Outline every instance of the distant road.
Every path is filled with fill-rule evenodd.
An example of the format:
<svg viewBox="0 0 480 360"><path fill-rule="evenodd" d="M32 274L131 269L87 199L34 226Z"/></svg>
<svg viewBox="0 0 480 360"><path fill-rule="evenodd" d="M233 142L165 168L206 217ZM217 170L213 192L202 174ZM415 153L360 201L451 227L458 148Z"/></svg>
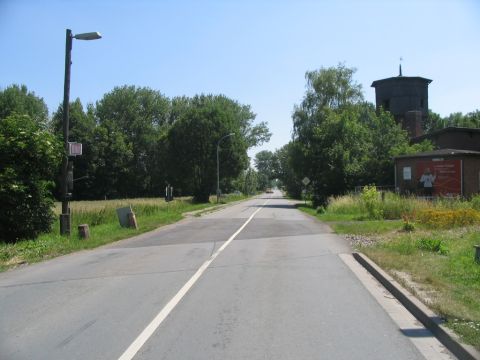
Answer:
<svg viewBox="0 0 480 360"><path fill-rule="evenodd" d="M282 198L278 191L227 208L202 217L186 219L176 224L95 250L64 256L47 262L0 274L0 359L83 359L222 359L369 359L425 359L410 338L420 335L428 341L435 341L428 332L408 332L397 325L354 273L345 261L351 251L344 239L331 233L328 227L295 209L292 202Z"/></svg>

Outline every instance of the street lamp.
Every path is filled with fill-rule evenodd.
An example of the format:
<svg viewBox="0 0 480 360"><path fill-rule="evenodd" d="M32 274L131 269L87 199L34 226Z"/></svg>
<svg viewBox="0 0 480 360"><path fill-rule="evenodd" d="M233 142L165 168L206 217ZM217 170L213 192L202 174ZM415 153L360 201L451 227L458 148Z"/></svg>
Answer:
<svg viewBox="0 0 480 360"><path fill-rule="evenodd" d="M227 138L228 137L235 135L235 133L230 133L220 138L220 139L217 144L217 203L219 203L220 192L219 179L220 181L219 172L219 149L221 141Z"/></svg>
<svg viewBox="0 0 480 360"><path fill-rule="evenodd" d="M70 81L71 58L72 42L73 38L80 40L94 40L102 38L99 32L94 32L84 33L73 35L71 29L66 29L66 43L65 66L64 94L63 105L63 129L64 149L65 153L62 162L62 183L61 187L62 205L62 212L60 216L60 231L61 235L70 235L70 212L68 200L68 171L69 163L68 159L69 153L69 144L68 140L69 134L69 103Z"/></svg>

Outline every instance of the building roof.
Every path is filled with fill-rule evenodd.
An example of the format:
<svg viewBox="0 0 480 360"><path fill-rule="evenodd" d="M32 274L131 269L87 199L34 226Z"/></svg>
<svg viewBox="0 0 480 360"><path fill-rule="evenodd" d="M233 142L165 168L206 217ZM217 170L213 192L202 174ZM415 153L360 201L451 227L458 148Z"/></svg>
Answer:
<svg viewBox="0 0 480 360"><path fill-rule="evenodd" d="M455 127L448 127L433 131L429 133L413 138L412 139L413 142L420 142L423 140L428 139L437 135L444 134L444 133L463 132L471 133L472 132L480 133L480 128Z"/></svg>
<svg viewBox="0 0 480 360"><path fill-rule="evenodd" d="M480 156L480 152L468 150L450 149L439 149L441 150L436 150L420 153L406 155L402 155L394 157L394 159L414 158L433 157L444 157L467 156Z"/></svg>
<svg viewBox="0 0 480 360"><path fill-rule="evenodd" d="M375 87L380 84L382 83L394 81L401 81L412 80L414 79L423 81L427 83L427 85L431 83L433 81L431 80L426 78L420 77L413 77L399 76L395 76L397 77L393 77L377 80L372 82L371 87Z"/></svg>

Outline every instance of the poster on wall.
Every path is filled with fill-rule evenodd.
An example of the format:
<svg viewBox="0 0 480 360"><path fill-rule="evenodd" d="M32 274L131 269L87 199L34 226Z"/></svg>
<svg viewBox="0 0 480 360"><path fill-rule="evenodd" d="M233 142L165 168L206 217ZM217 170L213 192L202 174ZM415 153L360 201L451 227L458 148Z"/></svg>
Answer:
<svg viewBox="0 0 480 360"><path fill-rule="evenodd" d="M428 161L421 161L417 163L416 172L417 181L420 192L425 196L445 196L449 197L462 195L462 187L461 160L453 160L433 159Z"/></svg>

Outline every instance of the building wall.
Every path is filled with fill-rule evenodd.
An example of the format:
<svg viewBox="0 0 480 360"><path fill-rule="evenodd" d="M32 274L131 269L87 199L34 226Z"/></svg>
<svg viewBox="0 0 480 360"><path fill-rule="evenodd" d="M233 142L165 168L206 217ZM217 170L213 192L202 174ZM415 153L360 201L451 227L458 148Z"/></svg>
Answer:
<svg viewBox="0 0 480 360"><path fill-rule="evenodd" d="M396 187L398 191L402 194L417 194L417 183L415 179L417 178L416 169L416 159L395 159L395 171ZM403 175L403 167L411 167L411 180L404 180Z"/></svg>
<svg viewBox="0 0 480 360"><path fill-rule="evenodd" d="M422 189L419 187L418 180L422 174L417 174L417 165L421 162L434 160L432 157L423 157L421 158L401 158L395 160L395 175L397 189L403 194L407 194L422 195ZM451 157L441 157L446 160L462 160L462 178L463 196L468 197L480 192L480 156L476 157L468 156L453 156ZM403 167L410 167L411 171L411 180L404 180L403 176L404 174Z"/></svg>
<svg viewBox="0 0 480 360"><path fill-rule="evenodd" d="M463 164L464 184L464 196L468 197L476 193L480 193L480 160L473 158L465 158Z"/></svg>
<svg viewBox="0 0 480 360"><path fill-rule="evenodd" d="M464 130L460 130L448 131L432 135L427 137L436 145L437 149L458 149L465 150L480 151L480 132Z"/></svg>

